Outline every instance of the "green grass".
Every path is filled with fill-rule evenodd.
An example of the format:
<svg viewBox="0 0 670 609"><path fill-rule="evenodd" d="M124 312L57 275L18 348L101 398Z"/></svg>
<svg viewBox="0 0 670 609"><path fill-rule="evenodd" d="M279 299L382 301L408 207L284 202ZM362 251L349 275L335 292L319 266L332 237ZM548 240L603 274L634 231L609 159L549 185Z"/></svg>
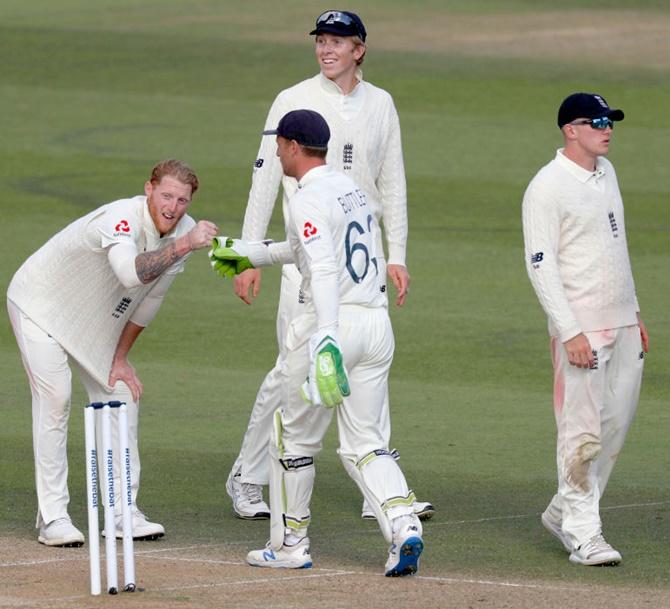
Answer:
<svg viewBox="0 0 670 609"><path fill-rule="evenodd" d="M668 586L670 523L667 442L670 331L666 322L670 292L667 269L670 186L666 177L668 70L633 64L594 69L591 55L585 65L557 58L479 57L455 51L412 52L412 28L436 15L507 13L556 10L556 2L419 2L409 11L405 2L366 2L371 47L365 65L365 78L392 91L401 117L410 201L409 264L413 283L408 305L392 312L397 344L391 383L394 443L403 454L401 464L419 496L437 503L438 515L426 527L425 574L468 573L505 578L541 578L600 583ZM4 289L21 261L66 223L103 202L139 193L151 165L160 158L182 156L198 170L202 185L192 208L195 217L215 220L225 233L239 233L260 131L271 100L279 90L316 71L308 37L274 42L276 32L308 31L316 10L310 1L288 2L281 12L273 2L252 0L241 6L211 1L98 2L4 2L0 9L0 181L2 192L3 239L0 284ZM602 511L608 537L624 553L625 561L616 571L575 569L536 518L554 491L554 443L550 366L544 317L528 283L523 264L519 203L529 179L561 143L554 119L557 105L568 92L595 89L626 111L626 120L617 126L612 154L625 200L630 247L639 298L652 341L638 415L602 506L656 503L660 505ZM141 338L132 357L145 383L141 431L143 462L142 506L168 526L171 540L249 540L249 547L265 541L268 527L231 518L223 485L240 443L255 391L276 358L274 320L279 274L267 270L261 299L249 309L233 296L230 286L212 274L201 253L174 285L159 316ZM0 434L0 518L4 531L31 538L34 507L29 391L8 322L0 325L0 396L3 412ZM334 455L336 439L332 429L318 463L312 537L316 554L375 567L385 546L375 526L358 519L359 496ZM70 434L72 515L83 524L83 390L76 384ZM375 24L403 19L409 31L393 50L374 48ZM576 1L562 4L578 22L580 7L637 10L637 1ZM667 17L667 2L645 2L639 15ZM269 232L281 238L282 220L276 212ZM343 528L360 534L342 540Z"/></svg>

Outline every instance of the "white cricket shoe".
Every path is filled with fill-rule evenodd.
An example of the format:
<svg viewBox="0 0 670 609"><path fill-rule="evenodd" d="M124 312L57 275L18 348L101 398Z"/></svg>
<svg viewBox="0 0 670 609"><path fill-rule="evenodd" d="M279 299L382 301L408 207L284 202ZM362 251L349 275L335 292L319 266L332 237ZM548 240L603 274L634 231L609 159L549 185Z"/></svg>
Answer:
<svg viewBox="0 0 670 609"><path fill-rule="evenodd" d="M570 553L573 551L573 547L569 537L562 531L561 523L554 520L550 517L547 511L544 511L541 516L541 521L544 528L558 539L562 544L566 551Z"/></svg>
<svg viewBox="0 0 670 609"><path fill-rule="evenodd" d="M165 531L163 525L148 520L145 514L135 506L132 511L132 528L133 540L140 541L153 541L165 536ZM115 536L118 540L123 538L123 515L115 515ZM103 528L101 536L105 537L105 532Z"/></svg>
<svg viewBox="0 0 670 609"><path fill-rule="evenodd" d="M621 562L622 558L621 554L608 543L606 541L601 533L594 536L578 548L572 551L569 557L570 562L583 565L596 566L596 565L609 566L616 565Z"/></svg>
<svg viewBox="0 0 670 609"><path fill-rule="evenodd" d="M246 558L247 563L252 566L272 568L288 568L292 569L311 568L313 563L311 558L308 537L304 537L296 543L290 546L285 543L279 551L273 551L268 541L265 549L261 550L250 551Z"/></svg>
<svg viewBox="0 0 670 609"><path fill-rule="evenodd" d="M247 520L261 520L270 518L270 508L263 499L262 492L262 486L249 483L242 483L238 479L241 475L238 471L234 476L232 470L226 482L226 489L233 502L233 511L236 517Z"/></svg>
<svg viewBox="0 0 670 609"><path fill-rule="evenodd" d="M388 577L395 577L415 574L418 570L419 558L423 550L424 546L421 534L421 527L415 517L407 520L409 520L408 524L405 524L393 533L393 542L389 548L388 557L385 567L385 575Z"/></svg>
<svg viewBox="0 0 670 609"><path fill-rule="evenodd" d="M48 546L73 547L81 547L84 543L84 535L72 523L69 517L60 518L40 527L38 538L38 542Z"/></svg>
<svg viewBox="0 0 670 609"><path fill-rule="evenodd" d="M415 501L413 505L414 514L422 521L429 520L434 515L436 510L432 504L428 502ZM364 501L362 509L361 518L365 520L376 520L376 516L366 499Z"/></svg>

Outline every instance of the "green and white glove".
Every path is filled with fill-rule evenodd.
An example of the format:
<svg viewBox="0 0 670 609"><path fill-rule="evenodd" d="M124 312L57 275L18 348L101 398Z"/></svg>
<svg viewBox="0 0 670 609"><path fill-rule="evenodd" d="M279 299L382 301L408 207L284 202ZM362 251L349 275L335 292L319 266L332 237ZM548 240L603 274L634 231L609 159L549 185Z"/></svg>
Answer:
<svg viewBox="0 0 670 609"><path fill-rule="evenodd" d="M310 366L309 375L302 387L302 396L305 401L315 406L322 405L328 407L334 407L343 403L343 398L350 395L350 388L336 331L322 331L316 332L309 340Z"/></svg>
<svg viewBox="0 0 670 609"><path fill-rule="evenodd" d="M212 268L224 277L231 277L248 269L271 265L272 263L268 247L273 241L269 240L256 242L230 238L225 236L213 238L212 247L209 253Z"/></svg>

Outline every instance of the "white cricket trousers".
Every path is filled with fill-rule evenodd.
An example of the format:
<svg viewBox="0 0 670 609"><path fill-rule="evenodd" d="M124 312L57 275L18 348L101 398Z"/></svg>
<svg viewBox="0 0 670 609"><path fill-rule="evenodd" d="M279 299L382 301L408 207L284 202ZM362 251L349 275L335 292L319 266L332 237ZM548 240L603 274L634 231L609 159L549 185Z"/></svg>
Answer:
<svg viewBox="0 0 670 609"><path fill-rule="evenodd" d="M69 500L67 446L68 422L71 405L72 377L68 354L61 345L26 316L15 304L8 300L7 305L10 319L28 378L32 396L32 425L35 468L35 478L38 506L36 524L37 528L59 518L67 517ZM133 503L136 501L140 475L140 463L138 451L138 407L125 383L119 382L111 389L100 384L73 360L90 402L105 402L115 400L126 402L128 406L129 444L131 458ZM120 462L115 464L115 487L121 489ZM118 445L117 424L112 425L114 447ZM118 413L113 408L112 417L114 422ZM80 457L84 459L83 451Z"/></svg>
<svg viewBox="0 0 670 609"><path fill-rule="evenodd" d="M554 371L554 408L557 427L557 455L558 489L547 510L550 518L562 523L562 530L577 548L601 531L599 503L620 452L637 407L640 391L644 360L639 327L635 326L585 333L596 355L596 361L592 369L579 368L569 364L566 351L562 343L554 337L551 342Z"/></svg>
<svg viewBox="0 0 670 609"><path fill-rule="evenodd" d="M304 306L299 303L299 295L302 278L296 266L292 264L283 266L277 320L277 335L279 354L274 367L266 376L262 383L255 400L239 454L232 468L233 473L241 472L240 482L264 485L269 484L268 444L270 440L275 410L284 405L282 401L282 370L286 370L286 350L285 339L290 323L304 312ZM380 431L384 439L384 446L389 444L391 431L388 392L384 399L384 405L380 417ZM381 264L380 272L385 273L385 263Z"/></svg>
<svg viewBox="0 0 670 609"><path fill-rule="evenodd" d="M307 313L294 320L289 327L286 339L287 376L284 385L284 405L278 412L281 422L277 437L277 452L285 459L300 462L309 457L314 457L321 451L323 439L334 415L337 419L340 457L351 464L361 464L365 457L375 462L362 468L356 479L364 484L383 508L389 521L399 516L413 514L413 494L409 491L406 480L396 461L388 454L388 443L382 424L386 408L388 376L393 357L394 336L386 307L370 308L354 305L342 305L339 311L339 326L338 333L351 393L340 406L329 408L305 403L301 394L301 387L309 372L310 362L308 340L316 330L316 317ZM304 534L310 520L309 507L314 480L313 464L310 472L305 474L284 473L284 483L286 507L286 523L298 523ZM273 483L270 491L279 487Z"/></svg>

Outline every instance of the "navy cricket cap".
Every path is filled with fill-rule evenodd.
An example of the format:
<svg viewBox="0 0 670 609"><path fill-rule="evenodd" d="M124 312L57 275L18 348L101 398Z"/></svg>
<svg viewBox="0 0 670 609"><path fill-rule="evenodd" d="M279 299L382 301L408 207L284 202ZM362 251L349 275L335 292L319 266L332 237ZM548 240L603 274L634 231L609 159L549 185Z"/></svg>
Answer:
<svg viewBox="0 0 670 609"><path fill-rule="evenodd" d="M299 144L303 146L316 149L327 150L330 137L330 131L327 123L323 117L315 111L304 109L289 112L282 117L276 129L268 130L262 132L263 135L278 135L289 140L294 140Z"/></svg>
<svg viewBox="0 0 670 609"><path fill-rule="evenodd" d="M316 26L314 30L310 32L310 36L325 32L341 36L358 36L364 43L366 38L367 33L362 21L357 14L347 11L329 10L322 13L316 20Z"/></svg>
<svg viewBox="0 0 670 609"><path fill-rule="evenodd" d="M620 121L624 119L624 112L619 109L611 109L604 98L598 94L579 92L568 96L562 103L559 109L557 122L559 128L579 118L586 118L591 119L603 117L607 117L614 121Z"/></svg>

